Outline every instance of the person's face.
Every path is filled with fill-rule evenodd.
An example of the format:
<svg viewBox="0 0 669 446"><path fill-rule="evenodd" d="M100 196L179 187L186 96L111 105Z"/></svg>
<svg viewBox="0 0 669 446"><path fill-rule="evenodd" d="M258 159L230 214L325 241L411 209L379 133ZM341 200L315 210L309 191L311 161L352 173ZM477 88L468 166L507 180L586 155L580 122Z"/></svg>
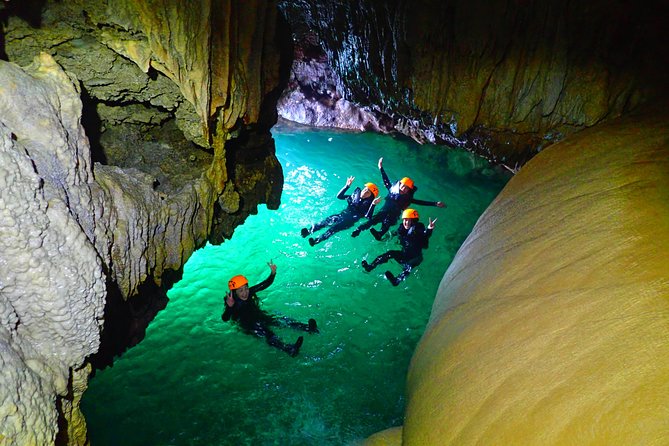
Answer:
<svg viewBox="0 0 669 446"><path fill-rule="evenodd" d="M246 284L235 290L236 296L242 300L247 300L249 295L249 289L248 284Z"/></svg>
<svg viewBox="0 0 669 446"><path fill-rule="evenodd" d="M410 190L405 184L401 183L400 184L399 188L400 194L405 194L409 192Z"/></svg>
<svg viewBox="0 0 669 446"><path fill-rule="evenodd" d="M373 194L372 193L367 187L366 187L362 189L361 194L361 198L365 199L366 198Z"/></svg>
<svg viewBox="0 0 669 446"><path fill-rule="evenodd" d="M413 219L404 218L403 221L403 227L408 230L412 225L413 227Z"/></svg>

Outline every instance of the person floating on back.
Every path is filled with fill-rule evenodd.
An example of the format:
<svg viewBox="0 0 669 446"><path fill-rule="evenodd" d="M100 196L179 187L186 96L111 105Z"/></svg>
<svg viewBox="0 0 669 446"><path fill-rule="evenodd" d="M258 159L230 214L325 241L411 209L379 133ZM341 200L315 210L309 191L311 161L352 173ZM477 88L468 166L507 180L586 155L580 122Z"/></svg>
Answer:
<svg viewBox="0 0 669 446"><path fill-rule="evenodd" d="M270 276L259 284L249 287L247 278L242 275L236 275L229 280L228 285L230 291L226 293L225 304L225 310L222 315L222 320L226 322L230 320L237 322L244 332L265 338L268 344L284 351L293 357L297 355L303 342L303 337L299 336L294 344L287 344L280 340L270 327L275 326L286 326L311 333L319 333L315 319L309 319L308 325L287 317L277 317L269 314L260 308L259 301L256 293L269 287L274 281L276 274L276 266L271 260L268 264L271 270Z"/></svg>
<svg viewBox="0 0 669 446"><path fill-rule="evenodd" d="M444 203L440 201L426 201L413 198L417 188L411 178L405 177L393 184L390 181L382 165L383 157L378 160L378 167L381 172L384 184L388 190L383 207L372 217L367 221L358 226L352 233L352 237L357 237L361 231L369 229L375 239L380 240L392 225L396 224L403 210L407 209L412 204L416 204L430 206L445 207ZM371 227L380 222L382 223L380 231Z"/></svg>
<svg viewBox="0 0 669 446"><path fill-rule="evenodd" d="M345 195L351 185L355 177L351 176L347 178L345 186L338 192L337 199L346 200L348 204L346 208L340 213L329 216L320 222L313 224L310 229L302 228L301 233L302 237L306 237L311 234L325 227L330 226L330 228L318 237L313 238L309 238L309 244L312 246L327 239L335 233L352 227L356 221L360 220L363 216L370 219L373 214L375 205L382 199L377 195L379 194L378 187L372 183L366 183L362 191L358 186L351 195Z"/></svg>
<svg viewBox="0 0 669 446"><path fill-rule="evenodd" d="M420 264L423 259L422 250L428 247L428 242L436 223L437 219L433 220L429 219L429 223L427 227L419 221L419 213L415 210L410 208L403 211L402 218L403 220L398 229L398 234L402 250L391 250L376 257L371 264L364 260L361 263L364 269L369 272L379 265L385 263L392 258L398 262L403 268L401 273L396 277L389 271L384 272L386 277L395 287L410 274L411 270Z"/></svg>

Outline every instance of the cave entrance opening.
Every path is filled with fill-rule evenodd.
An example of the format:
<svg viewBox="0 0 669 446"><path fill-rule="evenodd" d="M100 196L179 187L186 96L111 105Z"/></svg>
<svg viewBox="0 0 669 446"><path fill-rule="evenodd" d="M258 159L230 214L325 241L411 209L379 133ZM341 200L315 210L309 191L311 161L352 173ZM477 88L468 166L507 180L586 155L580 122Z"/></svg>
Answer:
<svg viewBox="0 0 669 446"><path fill-rule="evenodd" d="M83 398L82 404L93 445L109 445L184 444L305 444L334 445L349 444L382 429L402 423L406 374L411 355L424 329L442 275L476 220L508 179L508 175L466 151L428 145L420 146L409 139L377 134L323 130L283 123L273 129L277 156L284 169L284 187L281 207L273 212L262 207L235 230L234 237L219 245L208 245L194 253L184 267L183 278L168 293L170 301L149 326L144 340L115 361L114 366L97 372ZM348 229L311 248L299 230L344 208L344 202L335 198L348 176L355 176L354 187L372 180L384 191L376 161L383 155L385 168L391 179L413 176L419 189L416 198L444 200L448 208L417 207L423 221L430 217L439 219L422 263L401 286L392 287L383 274L386 269L398 272L398 265L391 262L369 274L363 271L359 262L398 246L395 236L377 243L368 231L353 239ZM255 284L268 276L270 259L278 266L276 282L259 294L265 310L305 321L313 316L318 322L320 334L306 336L301 352L295 359L221 321L222 301L230 276L244 273ZM276 333L291 343L300 333L283 328Z"/></svg>

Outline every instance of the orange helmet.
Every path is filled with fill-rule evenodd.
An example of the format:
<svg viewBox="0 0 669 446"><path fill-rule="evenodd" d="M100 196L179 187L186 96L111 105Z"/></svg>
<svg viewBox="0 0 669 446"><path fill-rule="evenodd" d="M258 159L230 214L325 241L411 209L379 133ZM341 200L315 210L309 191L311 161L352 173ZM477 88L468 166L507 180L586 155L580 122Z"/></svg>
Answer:
<svg viewBox="0 0 669 446"><path fill-rule="evenodd" d="M413 180L412 179L408 177L405 177L400 180L400 183L411 189L413 188L414 184Z"/></svg>
<svg viewBox="0 0 669 446"><path fill-rule="evenodd" d="M246 277L242 275L237 275L233 277L228 281L228 286L230 290L234 290L248 284L248 281Z"/></svg>
<svg viewBox="0 0 669 446"><path fill-rule="evenodd" d="M405 210L404 210L402 214L402 218L405 219L416 219L420 218L418 212L414 209L409 208Z"/></svg>
<svg viewBox="0 0 669 446"><path fill-rule="evenodd" d="M377 186L373 183L365 183L365 187L369 189L371 191L375 198L379 196L378 195L379 191Z"/></svg>

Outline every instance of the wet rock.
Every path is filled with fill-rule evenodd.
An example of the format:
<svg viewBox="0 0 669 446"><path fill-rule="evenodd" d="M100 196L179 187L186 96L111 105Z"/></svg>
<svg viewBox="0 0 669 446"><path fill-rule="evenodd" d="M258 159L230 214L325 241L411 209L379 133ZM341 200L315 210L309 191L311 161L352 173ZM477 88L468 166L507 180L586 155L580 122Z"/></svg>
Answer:
<svg viewBox="0 0 669 446"><path fill-rule="evenodd" d="M548 0L521 6L502 2L472 2L461 0L423 0L412 2L367 0L363 1L304 0L299 2L281 2L282 9L293 26L296 40L311 35L315 36L336 76L338 94L347 100L390 117L396 129L419 141L461 145L515 170L544 147L574 132L626 113L646 102L667 96L667 86L656 67L668 64L669 53L663 44L665 4L655 1L643 8L635 8L625 3L615 4L601 0L589 0L568 5Z"/></svg>

